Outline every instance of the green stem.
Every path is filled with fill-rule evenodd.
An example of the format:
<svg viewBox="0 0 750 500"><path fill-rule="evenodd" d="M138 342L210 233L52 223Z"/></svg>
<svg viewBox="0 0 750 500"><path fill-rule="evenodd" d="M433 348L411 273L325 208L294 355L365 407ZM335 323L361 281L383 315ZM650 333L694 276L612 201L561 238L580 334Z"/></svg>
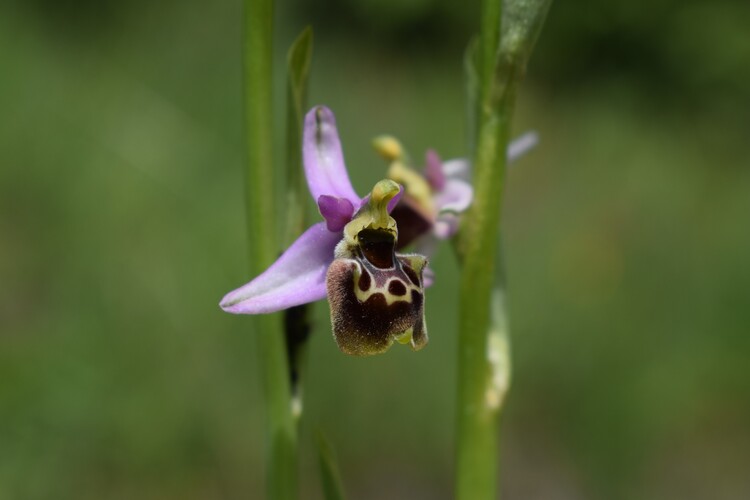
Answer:
<svg viewBox="0 0 750 500"><path fill-rule="evenodd" d="M279 248L276 233L274 210L273 160L272 59L273 21L273 0L245 0L244 24L245 100L245 110L247 141L247 213L250 249L250 272L254 275L260 274L276 259ZM254 318L257 331L259 358L266 412L267 457L266 461L267 497L272 500L290 500L296 498L296 430L292 416L286 347L281 326L281 317L277 313Z"/></svg>
<svg viewBox="0 0 750 500"><path fill-rule="evenodd" d="M474 187L474 203L463 223L456 248L461 267L459 315L457 434L456 495L457 500L494 500L497 496L498 452L498 418L508 386L510 373L509 341L502 285L495 275L499 265L496 258L506 164L506 153L517 89L524 74L527 61L549 6L551 0L483 0L482 19L475 73L479 88L475 94L480 102L469 104L477 113L477 134L473 159Z"/></svg>
<svg viewBox="0 0 750 500"><path fill-rule="evenodd" d="M492 404L493 394L491 365L488 355L488 333L490 325L490 300L496 240L494 228L498 227L505 163L504 149L509 132L506 119L501 119L492 107L491 98L492 84L499 37L501 1L485 0L482 7L482 19L477 73L479 86L478 92L476 149L473 162L475 197L471 212L467 215L457 248L462 267L460 286L457 430L456 496L457 500L488 500L496 498L497 444L497 405Z"/></svg>
<svg viewBox="0 0 750 500"><path fill-rule="evenodd" d="M496 498L497 450L497 419L499 407L490 353L490 303L495 265L496 229L499 224L507 140L509 132L508 119L511 109L503 116L482 116L475 160L475 203L462 231L459 252L462 268L460 285L458 387L456 498L460 500L488 500Z"/></svg>
<svg viewBox="0 0 750 500"><path fill-rule="evenodd" d="M286 218L284 246L288 247L305 231L307 224L305 202L308 195L303 171L302 150L304 112L307 106L308 77L311 65L313 32L311 27L306 27L292 44L287 54L287 89L286 112L287 122L286 143ZM311 304L303 304L284 310L284 323L289 369L293 414L298 424L303 410L303 393L302 374L306 357L307 345L311 329Z"/></svg>

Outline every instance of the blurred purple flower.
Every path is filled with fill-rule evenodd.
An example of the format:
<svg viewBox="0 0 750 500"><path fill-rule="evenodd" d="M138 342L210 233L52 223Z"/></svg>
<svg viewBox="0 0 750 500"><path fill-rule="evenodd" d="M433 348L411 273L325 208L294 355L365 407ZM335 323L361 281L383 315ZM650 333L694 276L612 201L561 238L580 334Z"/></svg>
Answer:
<svg viewBox="0 0 750 500"><path fill-rule="evenodd" d="M461 214L469 208L473 200L473 189L470 183L471 165L467 159L454 159L443 162L434 150L427 150L425 157L425 167L421 173L411 167L408 156L398 140L390 136L380 136L373 141L374 148L390 163L387 177L403 185L404 194L391 214L402 229L399 234L398 249L404 248L413 242L419 254L431 255L438 241L448 239L454 235L458 229ZM536 145L538 138L536 132L528 132L510 143L508 149L508 161L513 162Z"/></svg>

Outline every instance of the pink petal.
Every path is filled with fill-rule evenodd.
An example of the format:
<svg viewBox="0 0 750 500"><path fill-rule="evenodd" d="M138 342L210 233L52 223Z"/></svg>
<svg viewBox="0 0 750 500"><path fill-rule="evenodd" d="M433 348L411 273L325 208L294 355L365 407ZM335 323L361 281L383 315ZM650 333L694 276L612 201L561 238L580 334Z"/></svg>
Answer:
<svg viewBox="0 0 750 500"><path fill-rule="evenodd" d="M473 197L473 188L468 182L455 178L449 178L446 182L444 190L435 194L434 199L438 213L443 212L448 212L459 213L465 211L471 204Z"/></svg>
<svg viewBox="0 0 750 500"><path fill-rule="evenodd" d="M354 207L350 201L346 199L327 195L323 195L318 198L318 203L319 211L326 221L327 229L332 232L341 232L346 224L351 221L354 211Z"/></svg>
<svg viewBox="0 0 750 500"><path fill-rule="evenodd" d="M456 159L448 160L442 163L442 170L445 177L462 179L468 181L471 173L471 164L468 159L462 158L458 158Z"/></svg>
<svg viewBox="0 0 750 500"><path fill-rule="evenodd" d="M446 212L438 216L433 230L435 237L442 240L448 239L454 235L458 231L460 222L458 215L448 212Z"/></svg>

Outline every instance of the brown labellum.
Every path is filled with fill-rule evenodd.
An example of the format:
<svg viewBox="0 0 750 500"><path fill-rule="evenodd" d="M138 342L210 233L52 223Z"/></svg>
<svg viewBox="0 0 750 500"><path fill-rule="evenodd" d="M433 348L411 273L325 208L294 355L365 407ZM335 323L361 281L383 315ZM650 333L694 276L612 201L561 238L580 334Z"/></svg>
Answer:
<svg viewBox="0 0 750 500"><path fill-rule="evenodd" d="M421 256L395 256L394 265L386 269L378 268L366 259L336 259L328 270L327 283L334 337L340 349L347 354L363 356L385 352L397 340L402 343L409 343L415 351L425 346L428 340L424 316L424 294L422 286L422 272L427 260ZM366 281L365 287L359 285Z"/></svg>
<svg viewBox="0 0 750 500"><path fill-rule="evenodd" d="M399 235L395 220L389 216L386 210L388 201L399 192L399 186L392 181L385 180L376 184L369 201L344 228L344 239L336 246L335 259L327 271L327 293L330 305L334 337L340 349L350 355L366 356L385 352L396 340L404 344L409 343L414 350L421 349L428 341L424 317L424 302L423 271L427 263L426 258L420 255L401 255L394 252Z"/></svg>

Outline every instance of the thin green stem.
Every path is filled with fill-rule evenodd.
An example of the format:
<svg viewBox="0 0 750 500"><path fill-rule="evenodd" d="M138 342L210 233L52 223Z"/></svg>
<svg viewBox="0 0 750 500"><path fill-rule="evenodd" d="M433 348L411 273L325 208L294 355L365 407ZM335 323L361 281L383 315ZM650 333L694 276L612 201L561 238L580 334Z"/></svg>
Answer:
<svg viewBox="0 0 750 500"><path fill-rule="evenodd" d="M273 161L272 147L273 142L272 76L273 0L245 0L244 23L245 110L247 141L247 214L249 237L249 260L251 274L258 275L275 260L279 248L276 233L274 210ZM290 389L285 341L281 327L281 317L277 314L256 316L254 325L257 330L259 362L266 410L267 461L267 497L272 500L293 500L296 496L296 430L291 409Z"/></svg>
<svg viewBox="0 0 750 500"><path fill-rule="evenodd" d="M499 267L497 254L506 163L506 153L518 86L525 72L526 63L549 6L551 0L483 0L480 40L476 58L468 57L469 64L474 60L473 76L479 91L470 92L480 102L468 104L477 114L477 134L473 159L474 185L474 204L464 220L456 247L461 269L459 316L456 499L461 500L493 500L497 497L498 451L498 418L510 379L509 339L502 284L495 274Z"/></svg>
<svg viewBox="0 0 750 500"><path fill-rule="evenodd" d="M286 112L287 121L286 142L286 217L284 247L290 246L307 227L305 202L308 195L303 174L302 149L304 113L307 106L308 77L311 65L313 32L308 25L293 43L287 53L287 89ZM303 412L303 370L305 362L308 340L311 330L311 304L303 304L284 310L284 325L290 376L293 415L298 424Z"/></svg>

